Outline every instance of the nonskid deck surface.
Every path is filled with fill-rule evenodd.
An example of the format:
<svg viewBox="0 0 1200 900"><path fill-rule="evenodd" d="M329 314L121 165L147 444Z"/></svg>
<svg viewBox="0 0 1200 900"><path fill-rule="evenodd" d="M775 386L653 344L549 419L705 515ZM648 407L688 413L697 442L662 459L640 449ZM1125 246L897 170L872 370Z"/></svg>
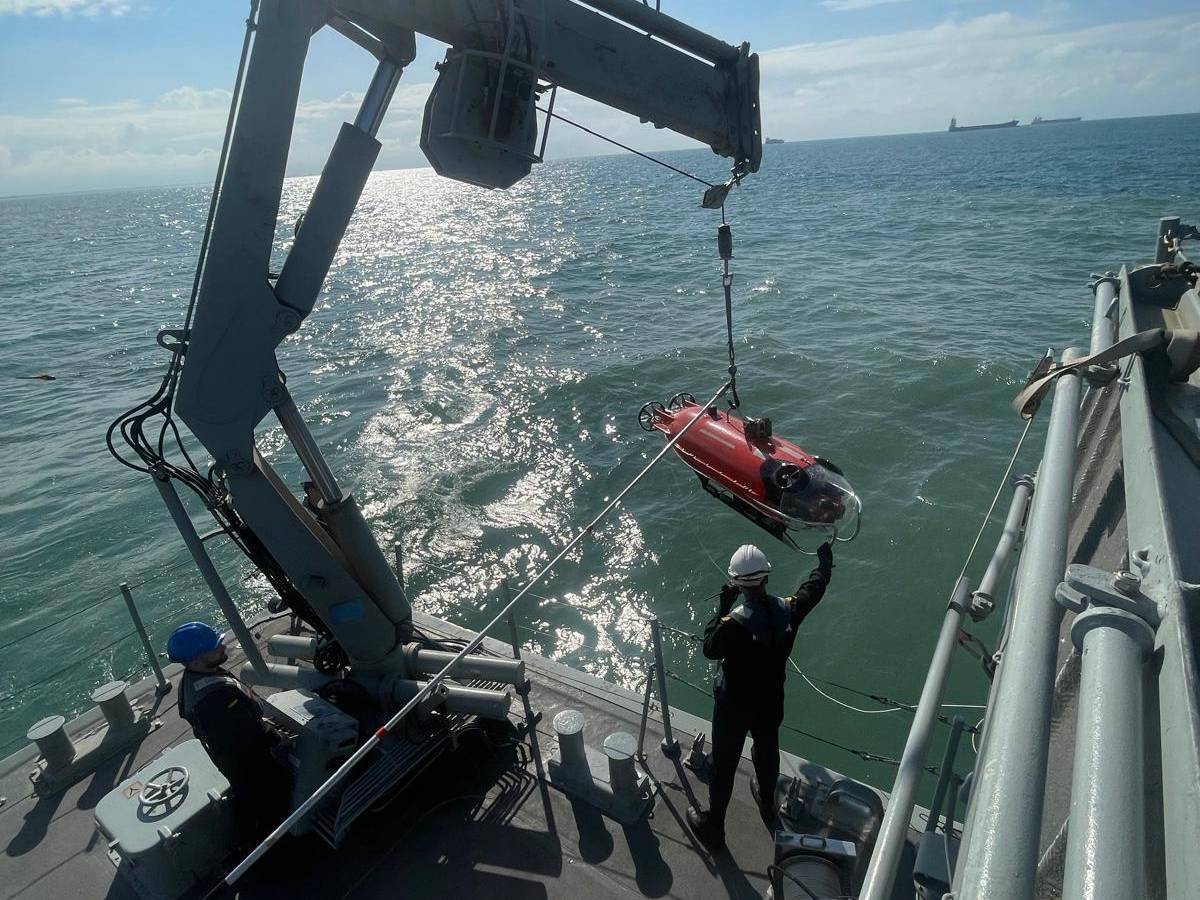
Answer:
<svg viewBox="0 0 1200 900"><path fill-rule="evenodd" d="M336 851L314 835L283 840L233 889L218 890L215 897L419 897L476 896L507 898L650 896L755 898L765 893L773 845L750 794L750 754L744 754L727 820L728 851L713 857L701 850L683 824L684 811L696 796L706 802L707 788L692 771L659 753L661 724L652 716L647 733L649 768L660 787L651 817L625 827L539 779L528 741L493 745L480 735L464 739L458 750L444 756L384 808L362 817ZM115 785L144 767L165 748L192 737L176 710L176 691L156 699L150 681L129 692L161 723L134 752L112 759L97 772L62 793L42 798L33 793L28 778L32 757L0 773L0 838L5 852L0 864L0 897L47 898L135 898L132 888L117 875L94 825L94 807ZM642 703L632 692L526 652L532 706L543 714L536 734L542 754L553 746L551 721L559 710L570 707L585 712L587 744L597 747L614 730L637 734ZM686 749L697 730L708 732L709 723L673 710L678 737ZM440 620L418 614L417 623L427 632L450 637L470 634ZM286 628L286 618L254 629L259 641ZM911 897L911 875L901 871L896 897ZM784 753L784 772L815 765ZM504 653L508 646L488 641L495 652ZM521 704L513 703L514 720L521 718ZM912 867L908 852L903 869Z"/></svg>

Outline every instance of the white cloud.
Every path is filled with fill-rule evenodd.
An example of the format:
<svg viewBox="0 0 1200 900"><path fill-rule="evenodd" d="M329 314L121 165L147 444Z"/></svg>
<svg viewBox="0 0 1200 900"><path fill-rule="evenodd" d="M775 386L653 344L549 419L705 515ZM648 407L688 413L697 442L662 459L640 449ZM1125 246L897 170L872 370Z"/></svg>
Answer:
<svg viewBox="0 0 1200 900"><path fill-rule="evenodd" d="M909 0L822 0L821 6L833 12L845 12L856 11L891 4L909 2Z"/></svg>
<svg viewBox="0 0 1200 900"><path fill-rule="evenodd" d="M0 115L0 131L6 152L0 158L0 196L12 193L47 192L172 183L201 183L211 179L226 122L231 94L226 89L201 89L184 84L147 101L129 99L95 105L82 98L62 98L47 112L35 115ZM320 171L341 122L354 119L362 95L348 92L332 99L306 99L298 105L288 172L296 174ZM381 159L381 166L412 165L422 161L412 150L421 112L431 84L410 83L395 91L382 138L394 137Z"/></svg>
<svg viewBox="0 0 1200 900"><path fill-rule="evenodd" d="M1089 118L1187 111L1200 92L1200 69L1181 70L1176 60L1187 57L1200 37L1200 14L1196 13L1065 30L1055 20L996 13L893 34L796 45L761 54L763 121L766 134L791 138L846 136L941 129L953 114L963 122L1080 114Z"/></svg>
<svg viewBox="0 0 1200 900"><path fill-rule="evenodd" d="M945 21L930 27L891 34L803 44L762 52L762 103L765 134L792 139L943 130L952 114L964 123L1079 114L1088 118L1187 111L1200 97L1200 69L1178 65L1200 44L1200 12L1085 28L1063 28L1058 20L1001 13ZM0 194L208 181L212 176L228 110L229 92L184 85L150 99L93 104L79 98L63 98L37 115L0 115ZM342 121L354 120L361 94L349 92L327 99L307 98L298 106L288 170L292 174L319 173ZM432 85L418 80L400 82L378 138L384 143L377 168L426 164L417 144L423 107ZM560 92L558 111L646 152L696 145L686 139L580 97ZM614 151L612 147L557 122L551 128L549 151L552 158ZM720 178L729 163L714 156L699 172L707 177Z"/></svg>
<svg viewBox="0 0 1200 900"><path fill-rule="evenodd" d="M0 0L0 15L26 15L43 16L80 14L86 16L96 16L104 14L123 15L131 9L131 3L126 0Z"/></svg>
<svg viewBox="0 0 1200 900"><path fill-rule="evenodd" d="M154 101L157 107L167 109L180 109L197 110L216 107L227 109L231 96L231 92L224 89L199 90L190 86L180 86L162 94Z"/></svg>

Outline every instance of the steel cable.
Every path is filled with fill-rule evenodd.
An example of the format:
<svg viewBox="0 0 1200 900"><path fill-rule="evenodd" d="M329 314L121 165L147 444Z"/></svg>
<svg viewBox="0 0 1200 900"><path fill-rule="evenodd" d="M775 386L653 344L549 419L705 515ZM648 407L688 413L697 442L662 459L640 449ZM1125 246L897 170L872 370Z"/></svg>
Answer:
<svg viewBox="0 0 1200 900"><path fill-rule="evenodd" d="M670 164L651 155L636 149L554 112L550 111L539 106L538 111L595 137L627 151L692 180L705 185L710 188L717 187L714 183L708 181L685 170Z"/></svg>
<svg viewBox="0 0 1200 900"><path fill-rule="evenodd" d="M82 607L67 614L56 620L38 627L17 637L0 644L0 652L64 623L86 612L112 600L122 597L120 590L114 593L103 595ZM168 565L153 574L145 575L139 580L125 585L131 590L141 587L193 562L190 557Z"/></svg>

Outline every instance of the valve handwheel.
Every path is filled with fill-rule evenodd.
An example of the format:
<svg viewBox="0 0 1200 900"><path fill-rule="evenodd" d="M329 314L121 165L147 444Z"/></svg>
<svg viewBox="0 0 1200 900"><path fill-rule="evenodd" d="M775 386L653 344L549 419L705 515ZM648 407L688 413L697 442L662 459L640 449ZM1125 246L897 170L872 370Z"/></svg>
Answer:
<svg viewBox="0 0 1200 900"><path fill-rule="evenodd" d="M189 776L188 770L184 766L172 765L160 771L150 778L141 791L138 798L140 806L153 807L168 805L174 799L182 794L188 784Z"/></svg>

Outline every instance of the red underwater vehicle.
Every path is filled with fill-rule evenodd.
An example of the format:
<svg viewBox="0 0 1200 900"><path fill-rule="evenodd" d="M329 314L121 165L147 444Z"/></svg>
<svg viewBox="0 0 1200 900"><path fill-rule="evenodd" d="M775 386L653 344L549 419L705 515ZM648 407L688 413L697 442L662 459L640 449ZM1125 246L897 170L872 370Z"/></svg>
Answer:
<svg viewBox="0 0 1200 900"><path fill-rule="evenodd" d="M849 541L858 535L862 503L838 467L773 434L770 420L746 418L711 407L705 409L687 392L674 396L666 406L655 400L641 407L639 422L645 431L660 431L670 440L697 418L701 417L674 446L675 454L697 473L704 489L782 541L797 547L788 529L817 529L828 532L834 540Z"/></svg>

